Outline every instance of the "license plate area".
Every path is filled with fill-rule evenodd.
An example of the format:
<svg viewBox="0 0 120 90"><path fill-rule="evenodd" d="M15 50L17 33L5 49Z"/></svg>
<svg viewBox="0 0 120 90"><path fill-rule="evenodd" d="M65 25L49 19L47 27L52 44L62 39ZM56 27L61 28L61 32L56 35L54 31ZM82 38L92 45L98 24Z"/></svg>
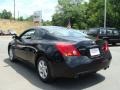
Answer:
<svg viewBox="0 0 120 90"><path fill-rule="evenodd" d="M99 48L91 48L90 50L89 48L90 54L91 57L100 56L100 52Z"/></svg>

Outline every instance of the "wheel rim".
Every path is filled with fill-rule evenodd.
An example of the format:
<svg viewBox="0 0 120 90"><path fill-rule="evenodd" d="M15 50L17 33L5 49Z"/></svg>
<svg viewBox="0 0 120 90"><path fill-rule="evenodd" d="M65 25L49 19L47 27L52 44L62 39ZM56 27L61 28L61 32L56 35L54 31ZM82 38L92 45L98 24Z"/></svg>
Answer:
<svg viewBox="0 0 120 90"><path fill-rule="evenodd" d="M11 61L13 60L13 52L11 48L10 48L9 52L9 56Z"/></svg>
<svg viewBox="0 0 120 90"><path fill-rule="evenodd" d="M48 75L48 69L45 61L44 60L40 60L39 65L38 63L38 68L39 74L42 79L46 79Z"/></svg>

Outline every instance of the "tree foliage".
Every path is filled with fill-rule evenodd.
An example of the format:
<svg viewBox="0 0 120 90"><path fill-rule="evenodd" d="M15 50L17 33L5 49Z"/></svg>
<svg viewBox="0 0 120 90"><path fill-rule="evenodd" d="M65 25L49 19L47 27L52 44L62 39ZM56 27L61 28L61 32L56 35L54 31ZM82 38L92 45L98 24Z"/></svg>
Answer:
<svg viewBox="0 0 120 90"><path fill-rule="evenodd" d="M52 26L51 21L47 21L49 20L45 21L42 21L43 26L51 26L51 24Z"/></svg>
<svg viewBox="0 0 120 90"><path fill-rule="evenodd" d="M33 21L33 15L32 15L28 17L25 19L28 21Z"/></svg>
<svg viewBox="0 0 120 90"><path fill-rule="evenodd" d="M86 17L86 13L87 7L81 3L83 1L81 0L58 0L59 5L57 7L56 13L54 14L52 19L53 23L53 25L62 26L67 26L69 19L70 21L72 26L76 28L82 28L87 27L87 25L85 21Z"/></svg>
<svg viewBox="0 0 120 90"><path fill-rule="evenodd" d="M24 21L24 20L23 16L21 16L17 19L20 21Z"/></svg>
<svg viewBox="0 0 120 90"><path fill-rule="evenodd" d="M0 18L5 19L11 19L12 17L12 13L8 11L5 9L0 13Z"/></svg>
<svg viewBox="0 0 120 90"><path fill-rule="evenodd" d="M107 18L107 22L111 27L115 27L114 26L118 28L120 28L120 0L109 0L109 5L108 10L109 10L108 14L109 16Z"/></svg>
<svg viewBox="0 0 120 90"><path fill-rule="evenodd" d="M52 19L52 23L53 25L62 26L67 26L68 22L69 19L71 23L71 25L74 29L75 28L84 29L94 27L103 27L104 25L104 1L106 0L89 0L89 3L83 2L85 0L58 0L58 5L56 9L56 13L53 15ZM107 27L115 27L120 28L120 0L107 0Z"/></svg>

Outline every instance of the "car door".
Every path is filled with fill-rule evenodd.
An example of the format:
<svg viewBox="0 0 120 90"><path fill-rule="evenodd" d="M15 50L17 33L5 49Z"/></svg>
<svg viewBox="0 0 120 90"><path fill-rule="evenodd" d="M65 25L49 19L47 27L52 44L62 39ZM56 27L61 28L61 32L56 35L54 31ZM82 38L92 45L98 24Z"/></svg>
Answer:
<svg viewBox="0 0 120 90"><path fill-rule="evenodd" d="M41 43L43 43L44 40L43 37L45 34L45 30L41 29L38 30L38 29L33 30L35 31L34 34L31 35L31 39L27 39L25 42L26 44L25 49L26 55L26 59L24 59L33 64L34 64L34 61L36 57L36 52L37 54L38 50L37 46L39 45L40 48L41 46L40 42Z"/></svg>
<svg viewBox="0 0 120 90"><path fill-rule="evenodd" d="M35 30L33 29L29 29L31 30L28 30L20 36L20 39L17 39L16 42L15 55L19 58L23 59L24 60L29 60L27 59L33 56L29 56L28 51L30 51L29 48L31 47L32 43L32 39L31 39L35 32Z"/></svg>

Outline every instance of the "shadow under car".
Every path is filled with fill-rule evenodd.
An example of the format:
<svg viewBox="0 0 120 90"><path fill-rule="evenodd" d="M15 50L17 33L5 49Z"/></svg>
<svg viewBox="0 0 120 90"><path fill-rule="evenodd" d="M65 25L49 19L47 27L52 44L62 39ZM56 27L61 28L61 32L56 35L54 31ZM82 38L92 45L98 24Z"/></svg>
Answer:
<svg viewBox="0 0 120 90"><path fill-rule="evenodd" d="M105 77L100 74L96 73L98 74L89 75L81 76L78 78L74 79L62 78L56 79L53 83L47 84L46 84L41 81L40 80L37 74L35 69L24 63L20 61L18 61L14 63L10 62L10 60L9 59L5 59L4 62L8 65L5 67L9 67L9 66L11 67L24 78L30 82L30 83L39 88L45 90L80 90L88 88L100 83L101 81L102 83L105 79Z"/></svg>

